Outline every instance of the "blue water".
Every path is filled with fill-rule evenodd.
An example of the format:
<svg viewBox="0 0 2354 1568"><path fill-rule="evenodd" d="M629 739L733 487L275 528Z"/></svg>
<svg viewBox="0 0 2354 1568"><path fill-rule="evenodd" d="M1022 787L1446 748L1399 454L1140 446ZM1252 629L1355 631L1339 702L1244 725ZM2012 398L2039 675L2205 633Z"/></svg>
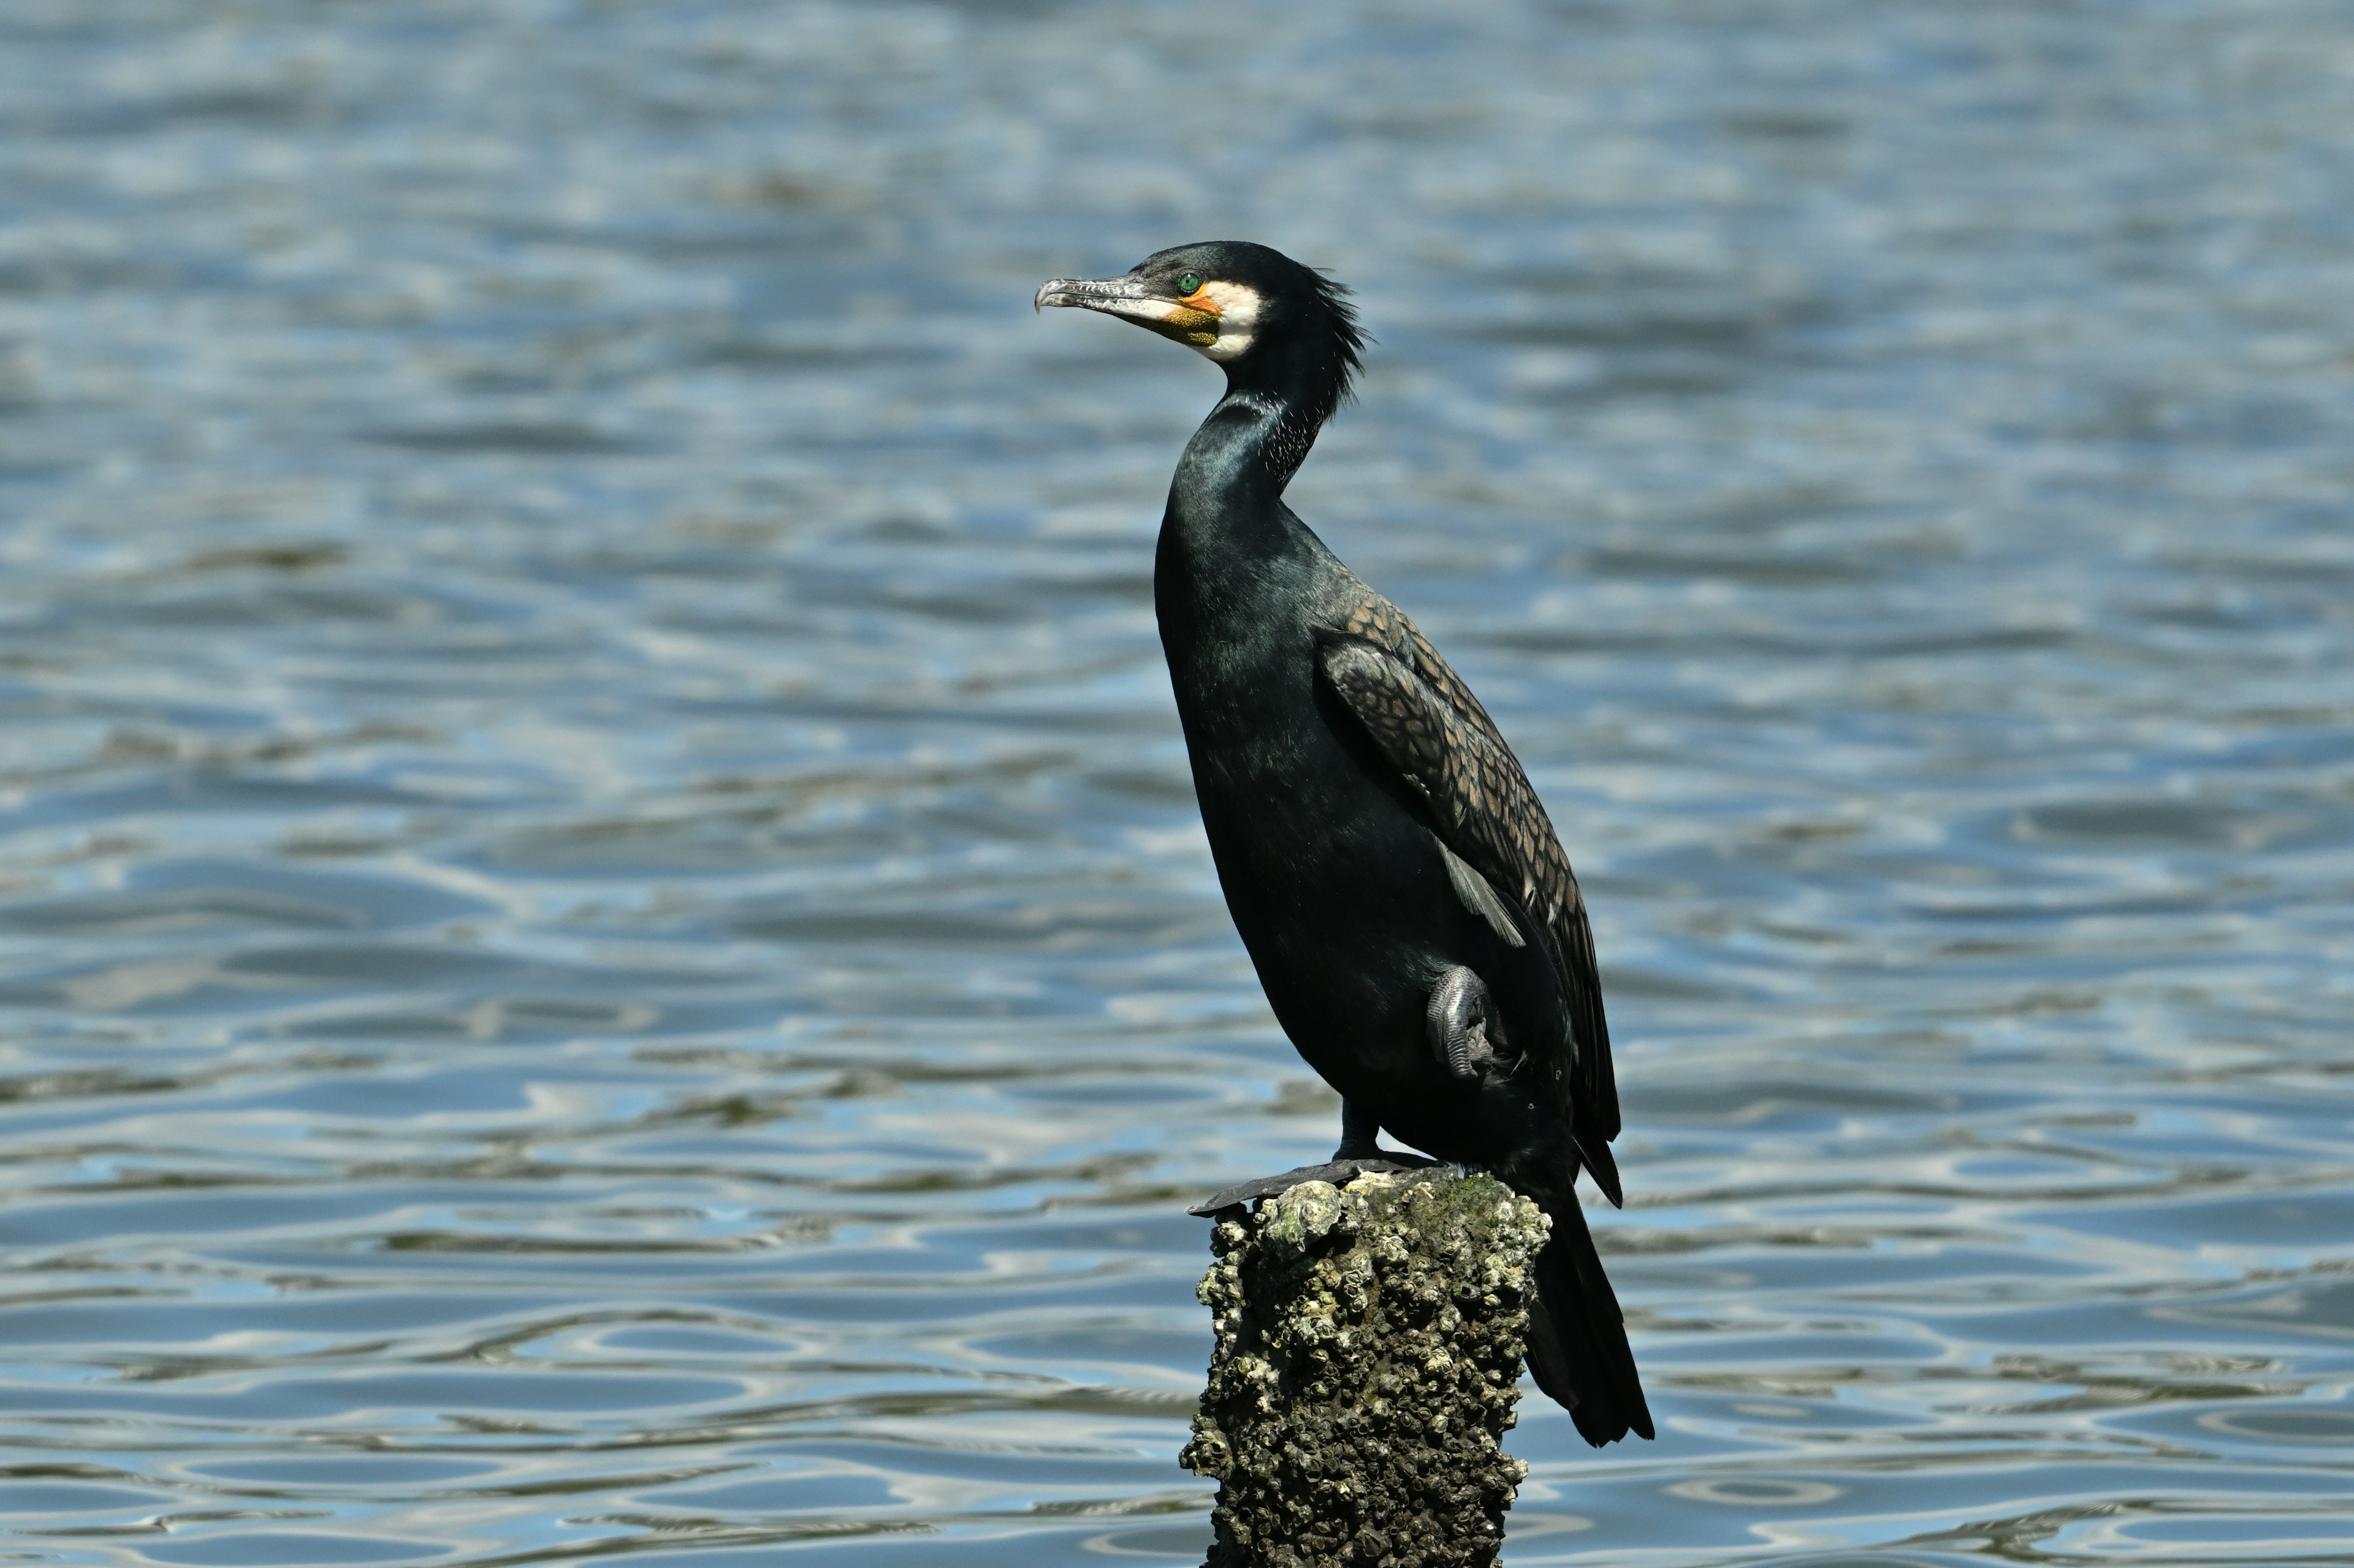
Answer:
<svg viewBox="0 0 2354 1568"><path fill-rule="evenodd" d="M1199 359L1107 320L1030 312L1035 284L1203 237L1264 238L1352 282L1380 346L1292 499L1474 682L1543 790L1594 906L1627 1107L1627 1211L1596 1211L1662 1436L1596 1454L1539 1398L1511 1441L1534 1471L1510 1520L1511 1564L2354 1563L2354 11L2340 4L1170 5L11 0L0 35L0 1559L111 1565L1198 1563L1209 1496L1174 1463L1207 1357L1199 1194L1330 1150L1338 1107L1277 1033L1225 916L1196 820L1150 610L1150 549L1170 466L1218 384Z"/></svg>

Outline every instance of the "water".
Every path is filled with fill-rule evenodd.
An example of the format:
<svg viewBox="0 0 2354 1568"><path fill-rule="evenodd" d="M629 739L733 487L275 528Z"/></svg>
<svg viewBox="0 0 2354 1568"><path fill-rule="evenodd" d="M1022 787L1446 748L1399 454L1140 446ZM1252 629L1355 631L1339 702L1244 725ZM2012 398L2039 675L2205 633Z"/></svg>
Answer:
<svg viewBox="0 0 2354 1568"><path fill-rule="evenodd" d="M1193 1196L1329 1150L1338 1109L1276 1033L1226 920L1194 815L1149 605L1149 550L1168 472L1215 372L1143 333L1027 305L1035 283L1209 236L1261 237L1352 281L1381 346L1293 497L1351 563L1414 612L1494 709L1549 801L1594 904L1626 1095L1628 1210L1596 1213L1663 1436L1595 1454L1539 1399L1513 1439L1535 1471L1511 1520L1513 1564L2354 1563L2354 13L2341 5L1742 5L1168 6L13 0L0 26L0 1556L65 1564L1198 1563L1208 1496L1173 1464L1208 1352Z"/></svg>

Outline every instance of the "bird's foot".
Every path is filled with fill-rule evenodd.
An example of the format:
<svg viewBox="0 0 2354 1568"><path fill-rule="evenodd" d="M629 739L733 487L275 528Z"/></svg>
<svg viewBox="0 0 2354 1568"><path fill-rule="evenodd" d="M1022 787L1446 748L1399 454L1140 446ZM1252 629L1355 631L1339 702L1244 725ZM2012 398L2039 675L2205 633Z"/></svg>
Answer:
<svg viewBox="0 0 2354 1568"><path fill-rule="evenodd" d="M1381 1150L1372 1155L1340 1157L1320 1165L1302 1167L1282 1173L1260 1178L1230 1187L1187 1209L1188 1213L1207 1218L1228 1207L1246 1206L1256 1200L1277 1195L1310 1181L1323 1181L1341 1187L1363 1174L1401 1172L1432 1168L1443 1162L1426 1156L1402 1151Z"/></svg>
<svg viewBox="0 0 2354 1568"><path fill-rule="evenodd" d="M1474 970L1458 965L1446 971L1431 992L1426 1012L1426 1034L1432 1050L1455 1078L1469 1080L1501 1060L1495 1047L1505 1044L1500 1019L1497 1016L1490 989Z"/></svg>

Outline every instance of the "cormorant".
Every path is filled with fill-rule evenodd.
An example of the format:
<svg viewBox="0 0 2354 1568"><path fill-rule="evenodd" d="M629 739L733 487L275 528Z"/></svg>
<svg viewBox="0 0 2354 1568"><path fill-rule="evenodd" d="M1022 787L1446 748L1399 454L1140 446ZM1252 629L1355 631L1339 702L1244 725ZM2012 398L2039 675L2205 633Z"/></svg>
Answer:
<svg viewBox="0 0 2354 1568"><path fill-rule="evenodd" d="M1272 249L1220 240L1161 250L1115 279L1049 281L1034 302L1105 312L1194 348L1226 371L1228 388L1187 444L1173 478L1155 557L1155 605L1204 824L1231 913L1278 1021L1306 1061L1343 1097L1342 1139L1331 1163L1229 1189L1196 1213L1297 1184L1408 1164L1375 1146L1380 1129L1438 1159L1491 1170L1551 1215L1553 1234L1539 1258L1528 1350L1531 1372L1593 1445L1654 1432L1617 1306L1574 1192L1582 1167L1615 1205L1622 1195L1609 1145L1620 1124L1590 927L1579 890L1549 819L1517 760L1481 705L1402 611L1349 571L1282 500L1326 419L1348 394L1365 340L1342 287Z"/></svg>

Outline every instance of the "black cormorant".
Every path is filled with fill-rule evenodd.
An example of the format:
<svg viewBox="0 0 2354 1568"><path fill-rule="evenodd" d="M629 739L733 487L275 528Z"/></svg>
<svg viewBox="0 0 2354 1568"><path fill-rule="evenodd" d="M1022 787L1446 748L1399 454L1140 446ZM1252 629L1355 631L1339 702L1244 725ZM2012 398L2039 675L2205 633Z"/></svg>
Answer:
<svg viewBox="0 0 2354 1568"><path fill-rule="evenodd" d="M1404 613L1353 575L1284 503L1284 491L1356 373L1364 339L1341 287L1267 247L1224 240L1161 250L1116 279L1050 281L1034 302L1111 313L1194 348L1225 370L1228 388L1186 446L1172 484L1155 561L1156 608L1204 825L1231 912L1278 1021L1308 1063L1343 1097L1342 1141L1331 1163L1229 1190L1214 1205L1403 1162L1375 1147L1380 1128L1438 1159L1492 1170L1552 1216L1553 1234L1539 1258L1528 1363L1592 1444L1654 1432L1617 1304L1574 1192L1582 1167L1615 1204L1621 1190L1609 1147L1620 1120L1590 929L1580 892L1544 810L1491 718Z"/></svg>

